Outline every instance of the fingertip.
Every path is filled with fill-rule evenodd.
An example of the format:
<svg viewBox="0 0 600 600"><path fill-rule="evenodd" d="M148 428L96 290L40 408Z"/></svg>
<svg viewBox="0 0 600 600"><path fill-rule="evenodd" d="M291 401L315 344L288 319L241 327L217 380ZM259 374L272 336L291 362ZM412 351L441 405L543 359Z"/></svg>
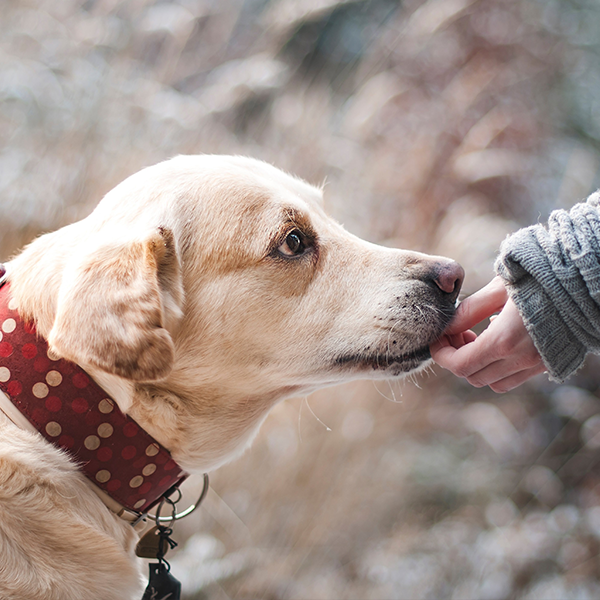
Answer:
<svg viewBox="0 0 600 600"><path fill-rule="evenodd" d="M471 330L467 330L457 333L451 334L447 334L443 337L447 338L448 342L446 345L450 345L457 350L470 343L477 339L477 335Z"/></svg>
<svg viewBox="0 0 600 600"><path fill-rule="evenodd" d="M443 334L437 339L429 345L430 352L432 353L437 352L441 349L450 345L451 345L450 339L447 335Z"/></svg>
<svg viewBox="0 0 600 600"><path fill-rule="evenodd" d="M465 344L471 343L475 341L476 340L478 336L477 335L474 331L470 330L465 330L467 331L463 332L463 337Z"/></svg>
<svg viewBox="0 0 600 600"><path fill-rule="evenodd" d="M434 361L436 360L436 357L439 352L443 347L440 343L440 342L435 341L437 342L432 343L429 347L430 354Z"/></svg>
<svg viewBox="0 0 600 600"><path fill-rule="evenodd" d="M452 371L453 356L457 351L452 345L448 344L436 348L430 347L431 356L435 363L445 369Z"/></svg>

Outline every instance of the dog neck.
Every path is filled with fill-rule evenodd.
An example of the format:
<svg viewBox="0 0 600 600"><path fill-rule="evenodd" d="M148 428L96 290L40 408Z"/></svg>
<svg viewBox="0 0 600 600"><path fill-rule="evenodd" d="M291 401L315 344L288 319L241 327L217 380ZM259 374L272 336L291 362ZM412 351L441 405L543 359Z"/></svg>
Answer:
<svg viewBox="0 0 600 600"><path fill-rule="evenodd" d="M173 487L179 485L187 475L171 457L167 450L121 411L112 398L108 397L104 389L94 383L87 373L74 364L54 356L43 339L37 335L33 326L22 321L10 296L9 284L5 284L0 289L0 383L3 411L17 425L27 429L34 429L49 442L58 447L80 464L80 468L90 481L108 495L126 511L143 514Z"/></svg>

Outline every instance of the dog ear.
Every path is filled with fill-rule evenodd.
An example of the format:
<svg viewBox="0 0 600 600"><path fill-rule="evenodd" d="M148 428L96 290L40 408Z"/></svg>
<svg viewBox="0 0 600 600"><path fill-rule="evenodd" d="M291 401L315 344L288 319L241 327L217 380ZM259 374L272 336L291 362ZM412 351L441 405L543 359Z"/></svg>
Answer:
<svg viewBox="0 0 600 600"><path fill-rule="evenodd" d="M181 315L183 295L179 263L172 233L161 227L143 239L130 242L102 242L66 270L60 289L55 320L48 338L49 347L61 356L80 364L97 367L107 372L136 381L146 381L164 378L172 369L174 358L174 345L165 323L172 326Z"/></svg>

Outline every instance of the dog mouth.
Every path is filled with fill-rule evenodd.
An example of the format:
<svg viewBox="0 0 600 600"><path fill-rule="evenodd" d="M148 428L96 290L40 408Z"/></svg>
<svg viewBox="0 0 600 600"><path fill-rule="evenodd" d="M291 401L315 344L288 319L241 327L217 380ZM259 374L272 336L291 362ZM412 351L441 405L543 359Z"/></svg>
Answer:
<svg viewBox="0 0 600 600"><path fill-rule="evenodd" d="M353 349L333 356L332 368L348 373L352 372L356 375L392 377L401 376L417 370L431 360L429 345L440 338L455 314L455 303L434 302L426 296L417 299L411 307L401 306L402 310L416 306L418 310L407 310L394 313L383 328L387 336L386 340L380 340L374 344L355 345ZM400 327L395 326L400 323Z"/></svg>
<svg viewBox="0 0 600 600"><path fill-rule="evenodd" d="M390 371L390 375L405 373L412 371L420 366L431 358L429 346L424 346L407 353L396 354L385 352L377 354L364 354L360 353L345 355L339 357L335 359L334 364L336 367L349 368L364 371Z"/></svg>

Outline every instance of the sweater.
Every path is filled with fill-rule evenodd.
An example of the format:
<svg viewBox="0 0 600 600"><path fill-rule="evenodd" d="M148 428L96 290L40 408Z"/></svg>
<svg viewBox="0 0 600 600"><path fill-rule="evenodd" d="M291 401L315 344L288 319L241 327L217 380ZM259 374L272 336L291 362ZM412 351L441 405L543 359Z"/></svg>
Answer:
<svg viewBox="0 0 600 600"><path fill-rule="evenodd" d="M509 236L502 244L495 266L496 272L503 279L511 298L517 307L552 380L562 383L581 366L587 353L600 353L600 190L591 195L587 201L576 205L570 211L556 210L550 216L547 228L541 225L526 227Z"/></svg>

